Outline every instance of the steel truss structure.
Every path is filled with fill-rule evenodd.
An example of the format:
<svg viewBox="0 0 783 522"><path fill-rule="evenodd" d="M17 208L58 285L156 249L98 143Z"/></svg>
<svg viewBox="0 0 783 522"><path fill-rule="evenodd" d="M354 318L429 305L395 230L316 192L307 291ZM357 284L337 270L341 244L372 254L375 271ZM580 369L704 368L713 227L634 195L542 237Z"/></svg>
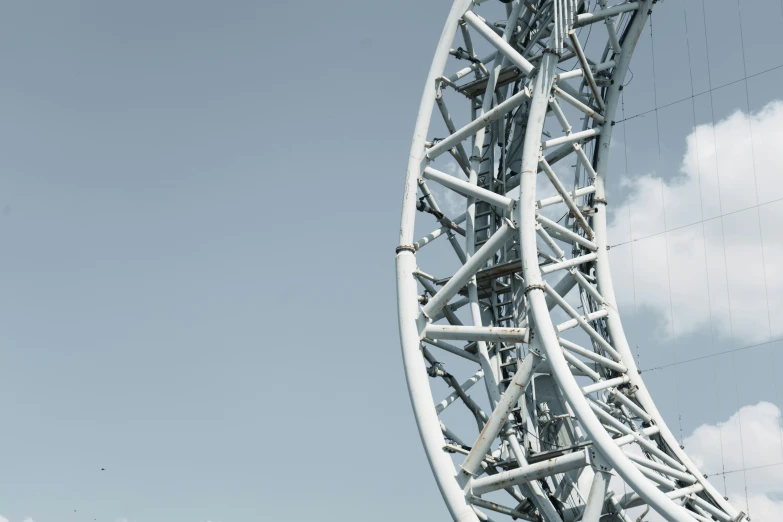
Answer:
<svg viewBox="0 0 783 522"><path fill-rule="evenodd" d="M432 471L453 519L462 522L486 521L501 516L530 521L642 521L652 509L668 521L739 521L748 519L717 492L688 457L662 419L634 363L616 305L608 257L605 180L615 114L634 49L655 1L624 1L611 7L606 0L456 0L447 18L426 83L410 152L396 260L400 334L405 372L416 421ZM435 220L437 229L419 239L413 235L417 215ZM449 215L438 194L462 197L465 213ZM464 126L454 124L459 103L471 115ZM468 422L445 423L446 410L456 420L459 407ZM429 273L456 265L447 278ZM443 387L445 397L433 400L433 388ZM430 259L435 266L419 266L421 259ZM430 135L445 128L442 140ZM451 165L453 173L444 172L439 165ZM458 34L463 46L452 47ZM466 370L466 381L454 376ZM491 52L481 57L480 46Z"/></svg>

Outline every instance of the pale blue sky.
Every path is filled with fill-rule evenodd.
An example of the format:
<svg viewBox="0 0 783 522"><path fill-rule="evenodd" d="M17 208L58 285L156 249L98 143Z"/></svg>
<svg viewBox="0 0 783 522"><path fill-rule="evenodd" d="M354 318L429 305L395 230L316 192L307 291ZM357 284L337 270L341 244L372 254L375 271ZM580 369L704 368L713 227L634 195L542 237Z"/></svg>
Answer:
<svg viewBox="0 0 783 522"><path fill-rule="evenodd" d="M16 522L29 515L37 522L114 521L123 518L137 522L443 520L447 517L421 450L405 388L397 336L393 259L407 150L426 71L450 1L231 2L187 1L94 2L5 2L0 11L0 315L0 441L0 514ZM672 124L660 156L649 153L656 123L649 115L628 122L631 178L655 171L661 179L675 178L693 122L690 100L660 117ZM692 95L686 65L665 54L682 46L682 2L659 3L653 23L671 28L655 41L656 66L672 65L667 79L657 78L659 106ZM674 338L664 329L648 331L636 314L628 319L630 337L642 343L642 368L684 359L675 350L719 351L722 340L706 347L703 327ZM625 104L629 115L653 108L648 34L641 42ZM712 87L744 77L736 46L711 34ZM779 64L779 54L756 37L764 30L747 30L748 75ZM779 95L781 69L748 81L750 108L755 111ZM714 92L715 119L748 108L743 82ZM683 430L727 418L738 407L692 411ZM664 384L674 370L661 370L657 382L665 415L676 420L675 397ZM772 390L752 382L739 405L776 400ZM727 12L708 20L710 27L736 23L730 0L719 0ZM696 98L698 124L712 119L707 94ZM618 138L614 175L625 176L624 145ZM694 67L696 93L709 88L705 68ZM634 272L617 291L644 287ZM703 31L689 26L690 38L703 43ZM631 189L616 187L618 207ZM753 21L774 29L771 14ZM662 315L651 300L645 318ZM777 0L759 1L772 14ZM695 16L702 4L685 0ZM693 47L693 64L705 53Z"/></svg>
<svg viewBox="0 0 783 522"><path fill-rule="evenodd" d="M38 522L130 519L136 521L366 520L366 509L381 506L391 520L418 511L424 519L443 515L413 424L399 359L394 298L393 261L403 170L422 82L444 13L443 5L414 2L90 2L5 3L0 18L0 154L2 158L0 236L0 309L3 442L0 446L0 513L15 522L28 514Z"/></svg>

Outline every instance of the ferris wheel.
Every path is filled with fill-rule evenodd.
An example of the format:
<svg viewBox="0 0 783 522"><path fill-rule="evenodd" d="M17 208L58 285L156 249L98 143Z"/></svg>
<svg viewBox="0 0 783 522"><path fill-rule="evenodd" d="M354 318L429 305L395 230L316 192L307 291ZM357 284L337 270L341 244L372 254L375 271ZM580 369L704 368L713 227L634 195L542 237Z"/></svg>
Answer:
<svg viewBox="0 0 783 522"><path fill-rule="evenodd" d="M425 85L410 153L396 261L400 336L409 392L421 439L440 492L454 520L475 522L507 518L535 521L622 521L663 520L737 522L750 519L717 491L683 450L659 413L634 361L617 306L608 254L606 177L613 126L633 51L656 1L626 1L610 6L606 0L455 0L447 19Z"/></svg>

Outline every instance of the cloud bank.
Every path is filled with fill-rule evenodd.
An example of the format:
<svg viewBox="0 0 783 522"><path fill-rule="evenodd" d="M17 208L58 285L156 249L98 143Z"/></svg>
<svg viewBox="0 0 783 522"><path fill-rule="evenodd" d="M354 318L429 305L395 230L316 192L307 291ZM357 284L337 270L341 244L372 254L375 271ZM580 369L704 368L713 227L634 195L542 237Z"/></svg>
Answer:
<svg viewBox="0 0 783 522"><path fill-rule="evenodd" d="M720 338L741 340L745 345L783 336L783 324L770 319L783 316L783 274L779 260L783 258L783 240L779 232L783 220L783 191L783 164L778 157L783 138L783 101L773 101L756 113L737 111L714 125L698 125L686 138L686 150L675 176L654 172L621 180L629 194L613 212L609 230L610 244L626 243L616 248L633 249L634 262L615 263L617 276L625 281L635 280L636 293L621 292L619 304L626 310L648 308L655 312L674 337L709 328Z"/></svg>

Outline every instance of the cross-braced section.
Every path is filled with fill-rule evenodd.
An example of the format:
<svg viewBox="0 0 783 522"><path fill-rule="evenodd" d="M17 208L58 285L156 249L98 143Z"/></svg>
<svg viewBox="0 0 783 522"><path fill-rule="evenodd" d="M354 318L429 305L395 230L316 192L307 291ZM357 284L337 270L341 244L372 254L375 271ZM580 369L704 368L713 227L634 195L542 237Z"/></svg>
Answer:
<svg viewBox="0 0 783 522"><path fill-rule="evenodd" d="M617 310L607 252L605 179L614 117L633 51L654 4L653 0L625 1L610 6L606 0L473 1L456 0L448 17L425 88L410 155L397 260L398 307L404 363L415 417L435 478L455 521L492 521L496 517L549 522L641 521L651 509L670 521L739 521L747 518L720 496L683 452L656 409L634 363Z"/></svg>

